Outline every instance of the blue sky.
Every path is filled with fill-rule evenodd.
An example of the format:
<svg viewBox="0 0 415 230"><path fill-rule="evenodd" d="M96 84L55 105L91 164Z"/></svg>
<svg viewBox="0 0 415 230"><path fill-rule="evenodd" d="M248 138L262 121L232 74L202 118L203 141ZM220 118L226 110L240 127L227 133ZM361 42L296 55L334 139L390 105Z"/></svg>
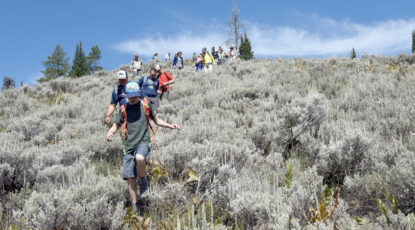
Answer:
<svg viewBox="0 0 415 230"><path fill-rule="evenodd" d="M171 1L158 1L120 0L116 1L80 0L63 1L59 0L0 0L0 77L7 76L13 77L18 85L21 81L32 84L41 77L42 63L53 51L56 45L60 44L72 62L76 44L81 41L87 54L92 46L98 45L102 52L101 64L106 70L111 70L130 61L134 53L138 52L143 59L148 60L156 51L163 58L168 50L174 53L181 49L186 57L195 52L200 52L200 48L224 45L227 20L231 13L232 7L232 0L191 1L187 0ZM316 57L347 56L353 46L359 54L396 55L404 52L409 53L411 44L411 32L415 27L415 17L412 12L415 7L414 1L363 1L351 0L347 1L297 0L289 1L275 0L241 1L237 1L240 14L240 18L251 41L256 57Z"/></svg>

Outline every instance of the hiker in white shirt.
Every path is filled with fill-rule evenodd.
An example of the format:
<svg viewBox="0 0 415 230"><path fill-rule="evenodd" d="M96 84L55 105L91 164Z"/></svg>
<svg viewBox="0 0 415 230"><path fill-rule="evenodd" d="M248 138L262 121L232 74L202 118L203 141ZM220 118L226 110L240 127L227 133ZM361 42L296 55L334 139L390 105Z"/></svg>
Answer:
<svg viewBox="0 0 415 230"><path fill-rule="evenodd" d="M130 72L133 72L133 77L140 76L142 75L143 71L143 63L141 59L140 59L138 54L135 54L135 56L130 65Z"/></svg>

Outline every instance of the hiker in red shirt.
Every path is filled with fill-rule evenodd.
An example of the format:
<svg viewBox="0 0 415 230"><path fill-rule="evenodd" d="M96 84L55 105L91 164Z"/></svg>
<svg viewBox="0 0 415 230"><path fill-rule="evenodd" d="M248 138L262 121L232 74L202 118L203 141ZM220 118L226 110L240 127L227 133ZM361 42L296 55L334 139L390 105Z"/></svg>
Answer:
<svg viewBox="0 0 415 230"><path fill-rule="evenodd" d="M168 72L163 72L160 65L156 65L155 70L156 68L156 75L158 76L159 84L159 88L157 92L160 96L160 100L162 100L163 94L167 91L169 94L170 90L170 84L174 84L175 82L175 81L172 75Z"/></svg>

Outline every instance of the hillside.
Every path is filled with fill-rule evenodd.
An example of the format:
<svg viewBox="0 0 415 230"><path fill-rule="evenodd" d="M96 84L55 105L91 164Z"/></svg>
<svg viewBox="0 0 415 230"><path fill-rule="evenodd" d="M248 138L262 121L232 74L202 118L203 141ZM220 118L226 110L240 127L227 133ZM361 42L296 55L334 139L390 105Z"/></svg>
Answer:
<svg viewBox="0 0 415 230"><path fill-rule="evenodd" d="M339 58L321 59L283 59L233 63L218 67L214 72L195 75L189 66L179 72L172 71L176 81L168 98L163 98L158 116L168 122L173 122L183 126L180 131L156 128L157 148L152 150L149 174L151 181L151 194L144 202L146 215L151 216L151 227L156 228L243 229L413 229L415 225L415 64L415 57L402 55L398 57L367 57L352 60ZM120 174L122 151L118 133L112 143L107 143L105 138L108 128L103 121L110 99L110 93L116 82L114 72L103 71L76 79L63 78L29 87L0 92L0 185L2 220L2 228L12 225L43 229L70 227L72 229L118 229L144 220L127 215L128 199L127 186Z"/></svg>

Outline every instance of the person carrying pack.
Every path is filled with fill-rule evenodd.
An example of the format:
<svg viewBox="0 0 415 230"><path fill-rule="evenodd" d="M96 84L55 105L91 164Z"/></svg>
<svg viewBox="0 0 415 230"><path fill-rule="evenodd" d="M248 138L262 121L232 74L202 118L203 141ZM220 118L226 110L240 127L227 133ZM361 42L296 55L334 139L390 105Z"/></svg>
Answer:
<svg viewBox="0 0 415 230"><path fill-rule="evenodd" d="M205 48L202 49L202 53L204 68L205 70L211 72L213 70L213 66L216 65L215 59L214 58L211 53L207 52L207 49Z"/></svg>
<svg viewBox="0 0 415 230"><path fill-rule="evenodd" d="M231 46L229 52L229 58L232 60L236 60L237 56L237 53L235 49L233 49L235 48Z"/></svg>
<svg viewBox="0 0 415 230"><path fill-rule="evenodd" d="M217 50L216 52L214 45L211 49L211 54L214 59L216 62L217 63L219 59L219 55Z"/></svg>
<svg viewBox="0 0 415 230"><path fill-rule="evenodd" d="M156 73L159 83L158 91L157 92L160 98L161 101L165 92L167 92L169 95L170 89L170 84L174 84L175 82L175 81L172 75L168 72L163 72L160 65L155 65Z"/></svg>
<svg viewBox="0 0 415 230"><path fill-rule="evenodd" d="M171 61L171 56L170 52L168 52L165 57L165 61L167 62Z"/></svg>
<svg viewBox="0 0 415 230"><path fill-rule="evenodd" d="M123 110L119 112L116 120L113 125L109 130L106 137L107 141L111 142L116 131L122 127L122 132L124 132L123 143L123 158L122 173L123 179L127 181L129 194L131 199L133 212L137 213L137 185L136 180L139 175L140 197L144 198L149 194L148 183L145 176L146 168L146 158L148 155L152 146L151 137L151 133L150 118L157 126L173 129L180 129L180 126L176 124L170 124L158 118L148 105L144 97L142 100L138 97L141 95L138 83L130 80L125 86L125 92L128 99L128 103L122 106Z"/></svg>
<svg viewBox="0 0 415 230"><path fill-rule="evenodd" d="M218 65L224 64L227 57L227 54L226 53L220 45L219 47L219 54L218 52L219 58Z"/></svg>
<svg viewBox="0 0 415 230"><path fill-rule="evenodd" d="M141 89L142 97L146 97L149 102L150 106L154 112L155 113L156 113L159 105L158 99L157 95L158 97L159 82L158 78L156 76L156 70L157 69L153 68L150 71L150 75L148 76L142 77L138 82L139 85Z"/></svg>
<svg viewBox="0 0 415 230"><path fill-rule="evenodd" d="M126 72L122 70L117 73L118 85L118 86L113 88L112 94L111 97L111 101L106 113L105 121L106 125L110 123L110 117L114 111L117 105L118 104L122 105L127 103L127 101L125 97L124 87L127 82L128 77L127 72Z"/></svg>
<svg viewBox="0 0 415 230"><path fill-rule="evenodd" d="M141 76L143 72L143 63L141 59L139 58L138 54L135 54L134 58L131 63L130 66L130 72L133 72L133 77L135 78L137 76Z"/></svg>

